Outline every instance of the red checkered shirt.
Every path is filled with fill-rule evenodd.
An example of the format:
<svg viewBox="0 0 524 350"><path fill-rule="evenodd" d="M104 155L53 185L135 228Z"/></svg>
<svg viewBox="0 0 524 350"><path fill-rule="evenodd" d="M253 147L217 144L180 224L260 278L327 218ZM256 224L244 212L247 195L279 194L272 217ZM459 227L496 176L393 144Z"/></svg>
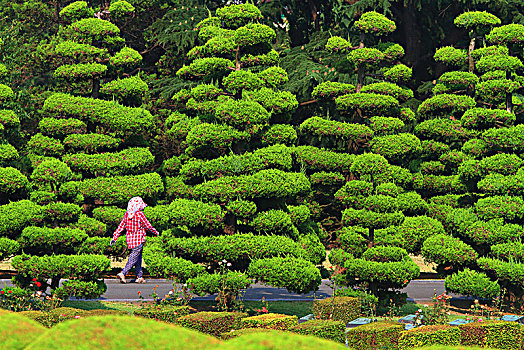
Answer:
<svg viewBox="0 0 524 350"><path fill-rule="evenodd" d="M131 220L128 217L127 212L125 213L121 222L115 232L114 231L113 240L117 240L123 230L126 229L126 240L128 248L132 249L145 242L146 229L155 234L159 236L159 232L150 224L143 212L137 211Z"/></svg>

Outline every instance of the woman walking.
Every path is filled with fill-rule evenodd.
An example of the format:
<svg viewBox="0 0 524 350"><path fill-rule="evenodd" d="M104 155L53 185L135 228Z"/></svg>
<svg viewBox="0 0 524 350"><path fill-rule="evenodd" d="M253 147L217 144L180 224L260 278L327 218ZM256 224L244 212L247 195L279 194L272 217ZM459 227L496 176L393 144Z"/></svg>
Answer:
<svg viewBox="0 0 524 350"><path fill-rule="evenodd" d="M131 249L131 253L123 270L117 275L120 279L120 283L126 283L125 275L135 266L136 276L137 276L136 283L146 283L145 279L142 276L142 252L146 234L146 229L158 236L159 232L150 224L142 210L147 206L144 202L141 197L133 197L128 204L127 210L114 234L110 244L112 246L116 241L124 229L126 229L126 240L128 248Z"/></svg>

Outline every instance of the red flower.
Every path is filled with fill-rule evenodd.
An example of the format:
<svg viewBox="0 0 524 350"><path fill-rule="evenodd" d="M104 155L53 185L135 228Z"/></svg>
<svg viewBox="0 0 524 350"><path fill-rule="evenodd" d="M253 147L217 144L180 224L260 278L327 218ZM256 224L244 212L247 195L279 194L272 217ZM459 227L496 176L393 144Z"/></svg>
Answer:
<svg viewBox="0 0 524 350"><path fill-rule="evenodd" d="M263 311L261 312L268 313L268 309L267 311L266 307L263 307L262 310Z"/></svg>
<svg viewBox="0 0 524 350"><path fill-rule="evenodd" d="M35 282L37 281L37 278L33 278L32 281Z"/></svg>
<svg viewBox="0 0 524 350"><path fill-rule="evenodd" d="M8 293L12 293L11 289L10 291L9 289Z"/></svg>
<svg viewBox="0 0 524 350"><path fill-rule="evenodd" d="M41 283L39 282L37 282L35 283L37 287L41 287Z"/></svg>
<svg viewBox="0 0 524 350"><path fill-rule="evenodd" d="M3 289L1 292L0 290L0 294L3 295L4 293Z"/></svg>

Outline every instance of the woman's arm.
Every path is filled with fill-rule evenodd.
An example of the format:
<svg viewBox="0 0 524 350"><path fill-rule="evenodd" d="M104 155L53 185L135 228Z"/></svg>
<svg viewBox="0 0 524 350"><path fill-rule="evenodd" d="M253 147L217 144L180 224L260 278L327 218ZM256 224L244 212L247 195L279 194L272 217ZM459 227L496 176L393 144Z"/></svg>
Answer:
<svg viewBox="0 0 524 350"><path fill-rule="evenodd" d="M113 241L116 241L120 235L126 227L126 222L127 212L125 212L121 222L115 231L113 235Z"/></svg>
<svg viewBox="0 0 524 350"><path fill-rule="evenodd" d="M134 215L139 215L139 217L141 221L144 225L147 230L155 234L155 235L159 235L160 234L150 223L143 212L142 213L141 211Z"/></svg>

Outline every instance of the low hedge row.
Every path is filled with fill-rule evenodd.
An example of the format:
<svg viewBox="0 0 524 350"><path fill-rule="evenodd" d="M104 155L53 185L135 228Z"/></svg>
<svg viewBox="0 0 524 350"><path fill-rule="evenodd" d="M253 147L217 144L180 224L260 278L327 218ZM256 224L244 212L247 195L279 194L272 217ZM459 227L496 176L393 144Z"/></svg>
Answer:
<svg viewBox="0 0 524 350"><path fill-rule="evenodd" d="M25 227L38 224L43 222L45 216L44 211L44 207L28 200L20 200L22 201L12 202L8 204L0 206L0 236L7 236L13 238L18 236Z"/></svg>
<svg viewBox="0 0 524 350"><path fill-rule="evenodd" d="M306 166L306 170L321 171L337 171L343 173L349 173L355 156L354 154L343 153L339 153L311 146L298 146L293 149L293 155L297 164Z"/></svg>
<svg viewBox="0 0 524 350"><path fill-rule="evenodd" d="M287 315L271 313L261 315L243 318L239 321L242 328L259 328L279 330L287 330L293 327L298 325L298 320L296 315Z"/></svg>
<svg viewBox="0 0 524 350"><path fill-rule="evenodd" d="M191 310L189 306L182 306L160 307L156 307L154 306L149 308L143 308L133 311L133 314L140 317L168 322L173 323L180 317L185 316L190 314Z"/></svg>
<svg viewBox="0 0 524 350"><path fill-rule="evenodd" d="M30 226L24 229L18 240L24 253L33 255L56 254L72 254L78 251L79 246L88 238L88 235L83 231L79 229L59 228L38 227Z"/></svg>
<svg viewBox="0 0 524 350"><path fill-rule="evenodd" d="M404 325L385 321L387 322L376 322L350 329L347 333L348 347L358 350L373 349L410 349L422 347L430 349L451 349L466 346L476 346L480 348L509 349L520 350L522 346L522 326L514 322L492 321L474 322L456 327L445 325L424 326L404 331Z"/></svg>
<svg viewBox="0 0 524 350"><path fill-rule="evenodd" d="M183 316L176 319L176 324L199 331L200 332L218 337L223 333L229 332L232 330L240 328L241 319L248 316L248 313L232 312L198 312L196 313Z"/></svg>
<svg viewBox="0 0 524 350"><path fill-rule="evenodd" d="M345 343L346 339L346 333L345 335L346 328L345 323L341 321L325 320L310 320L310 321L300 324L289 329L292 332L300 334L308 335L312 335L317 337L331 340L342 343Z"/></svg>
<svg viewBox="0 0 524 350"><path fill-rule="evenodd" d="M323 320L327 320L342 321L344 325L360 316L361 308L361 301L359 298L347 297L332 297L319 300L315 300L313 306L313 313L316 319Z"/></svg>
<svg viewBox="0 0 524 350"><path fill-rule="evenodd" d="M81 318L106 315L128 315L126 311L107 309L86 310L67 307L58 307L60 308L53 309L48 312L40 311L22 311L20 314L37 322L47 328L51 328L61 322L81 317Z"/></svg>

